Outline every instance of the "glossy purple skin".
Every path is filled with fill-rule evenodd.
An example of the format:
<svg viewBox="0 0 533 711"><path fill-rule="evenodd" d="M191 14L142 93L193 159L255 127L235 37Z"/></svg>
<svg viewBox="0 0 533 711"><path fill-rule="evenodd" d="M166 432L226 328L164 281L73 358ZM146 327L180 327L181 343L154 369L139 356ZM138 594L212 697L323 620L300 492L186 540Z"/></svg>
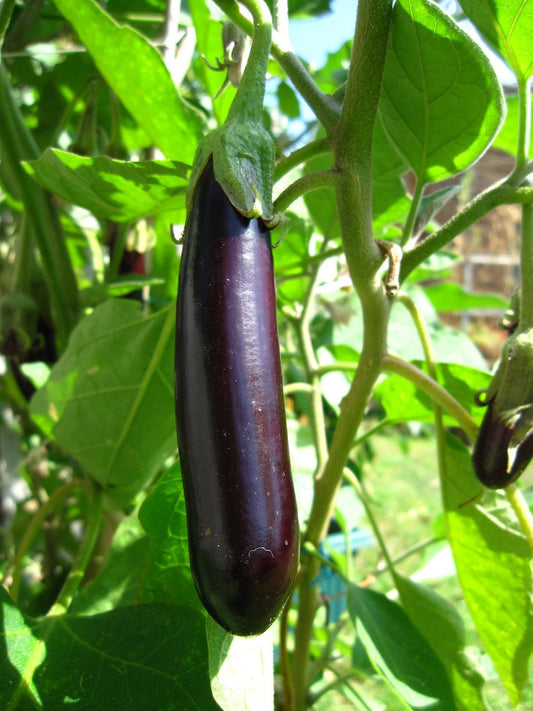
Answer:
<svg viewBox="0 0 533 711"><path fill-rule="evenodd" d="M276 319L276 306L270 234L260 221L247 219L235 210L215 180L210 162L196 186L185 232L177 305L175 368L177 433L186 504L191 568L202 603L217 622L233 634L243 636L259 634L269 627L279 614L292 588L297 568L299 547L297 511L290 469Z"/></svg>
<svg viewBox="0 0 533 711"><path fill-rule="evenodd" d="M521 441L515 454L513 462L509 466L509 449L514 429L513 425L505 422L495 414L491 401L483 419L477 439L472 454L472 460L474 472L481 483L490 489L504 488L518 479L525 469L533 456L533 434L529 434Z"/></svg>

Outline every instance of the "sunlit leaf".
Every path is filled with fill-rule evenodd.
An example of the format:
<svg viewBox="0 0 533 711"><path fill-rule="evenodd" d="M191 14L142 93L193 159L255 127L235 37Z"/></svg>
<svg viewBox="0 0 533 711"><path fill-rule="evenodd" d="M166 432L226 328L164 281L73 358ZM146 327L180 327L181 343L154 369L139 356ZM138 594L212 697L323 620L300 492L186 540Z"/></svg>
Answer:
<svg viewBox="0 0 533 711"><path fill-rule="evenodd" d="M176 602L203 610L193 584L189 563L185 502L179 462L175 462L165 473L150 492L139 510L139 518L150 539L150 555L138 599L144 602Z"/></svg>
<svg viewBox="0 0 533 711"><path fill-rule="evenodd" d="M497 131L503 116L504 104L498 80L487 58L473 40L433 3L426 0L399 0L395 5L380 102L380 116L387 134L399 153L414 172L419 182L423 184L448 178L465 169L478 158L488 146Z"/></svg>
<svg viewBox="0 0 533 711"><path fill-rule="evenodd" d="M410 708L428 708L444 711L452 711L456 709L450 684L444 666L426 640L418 631L402 608L380 593L351 584L348 588L348 611L357 629L360 638L374 667L387 683Z"/></svg>
<svg viewBox="0 0 533 711"><path fill-rule="evenodd" d="M178 708L193 711L214 711L219 708L210 691L203 617L199 612L179 606L151 604L125 607L95 615L63 615L37 621L22 615L4 590L0 587L0 636L3 650L0 656L0 704L2 709L60 709L74 707L88 709L110 709L133 708L137 711Z"/></svg>
<svg viewBox="0 0 533 711"><path fill-rule="evenodd" d="M209 670L213 695L223 711L274 711L274 689L272 633L271 629L259 636L250 638L235 637L228 633L209 617L206 625L209 656Z"/></svg>
<svg viewBox="0 0 533 711"><path fill-rule="evenodd" d="M126 25L121 26L93 0L53 0L60 11L73 26L82 41L87 48L100 72L136 120L168 159L191 164L201 131L201 123L198 113L189 107L181 98L159 52L138 32Z"/></svg>
<svg viewBox="0 0 533 711"><path fill-rule="evenodd" d="M478 633L513 704L517 704L528 675L529 660L533 650L533 584L531 566L531 550L524 536L510 522L514 518L509 506L500 498L491 493L486 494L482 505L476 502L467 503L480 491L480 485L473 475L470 457L466 447L449 434L446 441L444 474L442 480L447 530L463 592Z"/></svg>
<svg viewBox="0 0 533 711"><path fill-rule="evenodd" d="M533 14L530 2L522 0L459 0L461 6L466 14L476 27L487 43L504 59L520 81L524 81L533 75L533 46L531 40L533 33Z"/></svg>
<svg viewBox="0 0 533 711"><path fill-rule="evenodd" d="M45 189L66 201L84 208L99 217L104 217L118 222L134 220L147 216L178 209L185 204L185 192L188 181L189 166L181 163L168 161L149 161L131 162L115 160L104 156L87 157L50 148L36 161L26 163L25 168Z"/></svg>

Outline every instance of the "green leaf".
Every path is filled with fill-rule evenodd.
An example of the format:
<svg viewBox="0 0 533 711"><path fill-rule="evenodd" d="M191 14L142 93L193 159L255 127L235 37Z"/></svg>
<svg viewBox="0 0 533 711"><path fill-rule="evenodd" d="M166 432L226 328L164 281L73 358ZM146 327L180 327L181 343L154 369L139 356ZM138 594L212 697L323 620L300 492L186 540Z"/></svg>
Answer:
<svg viewBox="0 0 533 711"><path fill-rule="evenodd" d="M484 711L485 708L481 694L484 678L475 664L467 655L465 651L466 640L463 620L454 605L431 589L395 573L394 579L403 607L419 631L430 644L444 664L451 679L458 706L465 711Z"/></svg>
<svg viewBox="0 0 533 711"><path fill-rule="evenodd" d="M54 0L59 10L72 25L91 55L98 69L132 115L167 158L191 164L201 132L199 114L183 102L159 52L140 33L128 26L120 26L93 0Z"/></svg>
<svg viewBox="0 0 533 711"><path fill-rule="evenodd" d="M278 86L277 93L280 110L287 116L292 119L297 119L300 115L300 105L295 91L285 82L281 82Z"/></svg>
<svg viewBox="0 0 533 711"><path fill-rule="evenodd" d="M38 621L23 616L4 590L0 587L0 615L2 646L0 661L0 708L5 709L80 709L106 711L124 708L146 711L175 708L185 711L214 711L219 708L212 697L209 685L203 615L190 609L177 606L151 604L126 607L96 615L62 615Z"/></svg>
<svg viewBox="0 0 533 711"><path fill-rule="evenodd" d="M372 153L372 181L373 201L372 205L373 221L373 228L376 236L392 223L403 223L409 211L409 203L402 177L406 170L405 162L394 149L380 122L376 121L374 129Z"/></svg>
<svg viewBox="0 0 533 711"><path fill-rule="evenodd" d="M453 282L448 282L426 286L424 290L431 303L438 313L442 313L472 309L500 309L505 310L508 305L508 300L504 299L497 295L492 294L472 293L467 291L457 284Z"/></svg>
<svg viewBox="0 0 533 711"><path fill-rule="evenodd" d="M162 466L163 460L175 450L173 371L173 348L174 311L171 306L151 316L143 316L138 303L117 299L103 303L79 323L72 334L65 352L53 367L47 384L35 394L30 407L33 418L43 432L77 460L88 473L104 486L109 497L118 506L126 505Z"/></svg>
<svg viewBox="0 0 533 711"><path fill-rule="evenodd" d="M503 117L504 106L501 88L489 61L472 39L433 3L423 0L398 0L393 11L393 20L386 61L379 112L386 132L399 153L414 172L420 185L449 178L472 164L487 148L498 129Z"/></svg>
<svg viewBox="0 0 533 711"><path fill-rule="evenodd" d="M506 102L507 110L504 123L493 143L492 147L502 150L508 153L512 156L516 156L519 125L519 100L517 95L506 96ZM533 126L531 126L529 140L529 156L531 156L532 143L531 139L533 135Z"/></svg>
<svg viewBox="0 0 533 711"><path fill-rule="evenodd" d="M24 167L45 189L70 203L85 208L97 216L119 222L128 221L182 207L185 203L185 192L188 181L189 166L175 161L148 161L130 162L115 160L103 156L92 158L50 148L37 161L24 163Z"/></svg>
<svg viewBox="0 0 533 711"><path fill-rule="evenodd" d="M520 81L525 81L533 75L533 47L531 41L533 33L533 14L528 2L523 0L459 0L461 7L488 44L499 54L512 70Z"/></svg>
<svg viewBox="0 0 533 711"><path fill-rule="evenodd" d="M212 618L207 617L207 636L209 655L209 671L213 696L223 711L274 711L274 690L272 636L271 630L257 637L247 638L235 637L223 630Z"/></svg>
<svg viewBox="0 0 533 711"><path fill-rule="evenodd" d="M175 462L165 473L148 495L143 503L139 512L140 522L149 535L151 546L151 554L139 595L141 602L172 602L179 600L181 604L203 610L195 589L190 569L189 560L185 503L179 462Z"/></svg>
<svg viewBox="0 0 533 711"><path fill-rule="evenodd" d="M426 640L418 631L402 608L381 593L352 584L348 585L348 610L372 664L385 681L404 701L411 708L439 709L443 711L452 711L456 709L451 688L444 666Z"/></svg>
<svg viewBox="0 0 533 711"><path fill-rule="evenodd" d="M80 290L80 302L83 308L92 307L110 298L125 296L148 286L154 287L162 284L163 280L129 274L118 277L116 281L99 283L87 288Z"/></svg>
<svg viewBox="0 0 533 711"><path fill-rule="evenodd" d="M521 691L528 677L528 666L533 647L533 623L531 551L523 535L514 528L515 520L508 504L503 502L501 495L487 492L483 500L484 506L477 503L464 504L479 492L480 485L474 477L469 453L463 444L448 434L446 439L445 466L442 482L447 530L463 592L478 633L513 704L519 703Z"/></svg>

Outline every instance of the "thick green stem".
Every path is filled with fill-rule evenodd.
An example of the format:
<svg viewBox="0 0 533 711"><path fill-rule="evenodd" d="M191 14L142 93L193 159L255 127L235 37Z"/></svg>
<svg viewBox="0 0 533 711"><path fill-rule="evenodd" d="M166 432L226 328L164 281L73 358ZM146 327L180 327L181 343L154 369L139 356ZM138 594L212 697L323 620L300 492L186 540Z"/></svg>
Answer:
<svg viewBox="0 0 533 711"><path fill-rule="evenodd" d="M522 207L521 244L521 285L519 319L519 325L518 327L520 331L533 328L533 205L525 205Z"/></svg>
<svg viewBox="0 0 533 711"><path fill-rule="evenodd" d="M526 164L529 156L529 146L531 126L531 99L530 94L529 81L521 79L518 83L519 117L515 171L519 172Z"/></svg>
<svg viewBox="0 0 533 711"><path fill-rule="evenodd" d="M254 22L253 39L249 57L235 96L227 116L226 122L228 123L235 119L243 123L261 123L262 121L265 80L270 52L272 36L272 22L269 14L257 12L254 16Z"/></svg>
<svg viewBox="0 0 533 711"><path fill-rule="evenodd" d="M315 480L313 505L309 516L305 539L317 547L326 533L346 463L385 356L389 303L378 273L383 258L372 234L372 198L371 165L373 131L379 96L392 9L392 0L359 0L354 45L344 104L340 119L331 134L336 166L339 172L336 193L341 234L350 273L362 305L364 328L363 346L358 366L349 392L343 401L326 464ZM299 589L299 614L296 632L293 671L295 711L306 709L311 669L309 654L314 618L318 604L318 594L315 580L321 562L305 554L302 558L302 574Z"/></svg>

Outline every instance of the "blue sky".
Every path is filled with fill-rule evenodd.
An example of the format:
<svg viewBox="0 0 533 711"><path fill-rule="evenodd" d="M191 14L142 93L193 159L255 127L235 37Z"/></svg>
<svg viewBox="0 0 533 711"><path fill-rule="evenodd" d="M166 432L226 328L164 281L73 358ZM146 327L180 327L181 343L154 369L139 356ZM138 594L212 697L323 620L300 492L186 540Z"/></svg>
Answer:
<svg viewBox="0 0 533 711"><path fill-rule="evenodd" d="M296 53L300 57L318 67L324 64L327 54L335 51L347 40L352 38L355 28L355 24L357 4L356 0L334 0L331 4L332 12L317 19L293 20L290 26L290 34L292 43Z"/></svg>

